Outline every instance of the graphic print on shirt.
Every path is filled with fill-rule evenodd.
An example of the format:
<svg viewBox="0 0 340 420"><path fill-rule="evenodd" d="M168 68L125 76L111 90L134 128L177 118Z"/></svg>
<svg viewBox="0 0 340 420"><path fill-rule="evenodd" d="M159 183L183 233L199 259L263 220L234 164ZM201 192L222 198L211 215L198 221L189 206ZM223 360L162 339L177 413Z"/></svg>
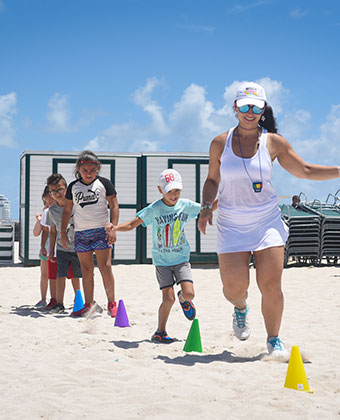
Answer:
<svg viewBox="0 0 340 420"><path fill-rule="evenodd" d="M97 188L93 191L89 188L85 194L83 191L76 192L75 196L75 200L78 205L83 208L88 205L92 205L97 203L99 199L100 194L100 190L101 189Z"/></svg>
<svg viewBox="0 0 340 420"><path fill-rule="evenodd" d="M178 252L182 249L181 245L185 242L184 229L184 225L188 220L188 214L181 212L183 213L178 214L174 214L155 217L155 219L158 225L157 228L157 246L160 251L167 252Z"/></svg>
<svg viewBox="0 0 340 420"><path fill-rule="evenodd" d="M179 219L176 219L173 226L173 238L174 246L176 246L178 242L181 232L181 228Z"/></svg>

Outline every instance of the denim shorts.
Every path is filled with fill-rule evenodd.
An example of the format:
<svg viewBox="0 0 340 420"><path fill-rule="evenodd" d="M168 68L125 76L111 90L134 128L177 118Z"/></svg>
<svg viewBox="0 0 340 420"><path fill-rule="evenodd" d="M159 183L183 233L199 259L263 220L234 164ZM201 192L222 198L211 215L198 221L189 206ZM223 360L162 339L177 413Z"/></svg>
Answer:
<svg viewBox="0 0 340 420"><path fill-rule="evenodd" d="M57 250L57 278L64 277L69 277L70 268L72 268L73 274L72 278L78 278L82 277L82 271L81 273L80 263L76 252L69 252L65 251Z"/></svg>
<svg viewBox="0 0 340 420"><path fill-rule="evenodd" d="M192 282L192 277L191 266L189 262L185 262L183 263L171 266L156 266L156 276L161 290L168 287L172 287L175 284L179 284L185 281Z"/></svg>
<svg viewBox="0 0 340 420"><path fill-rule="evenodd" d="M86 252L105 249L113 247L112 245L108 245L106 237L107 233L104 227L102 228L98 228L79 231L75 231L75 241L74 248L77 253Z"/></svg>

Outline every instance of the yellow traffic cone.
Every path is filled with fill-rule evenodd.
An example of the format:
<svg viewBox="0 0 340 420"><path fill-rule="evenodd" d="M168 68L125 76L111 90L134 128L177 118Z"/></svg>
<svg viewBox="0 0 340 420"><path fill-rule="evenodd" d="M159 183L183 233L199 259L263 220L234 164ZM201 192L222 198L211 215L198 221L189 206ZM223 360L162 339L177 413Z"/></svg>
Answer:
<svg viewBox="0 0 340 420"><path fill-rule="evenodd" d="M302 359L298 346L292 346L285 382L284 387L301 391L306 391L311 392L309 386Z"/></svg>

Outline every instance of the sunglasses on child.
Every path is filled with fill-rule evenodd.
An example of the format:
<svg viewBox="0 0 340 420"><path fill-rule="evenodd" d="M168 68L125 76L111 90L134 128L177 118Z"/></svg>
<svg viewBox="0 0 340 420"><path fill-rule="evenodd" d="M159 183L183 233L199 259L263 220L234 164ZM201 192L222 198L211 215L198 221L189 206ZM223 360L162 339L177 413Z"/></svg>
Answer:
<svg viewBox="0 0 340 420"><path fill-rule="evenodd" d="M256 114L260 114L264 111L264 107L261 108L255 105L245 105L238 107L238 108L241 113L246 113L252 108L253 113Z"/></svg>
<svg viewBox="0 0 340 420"><path fill-rule="evenodd" d="M66 188L60 188L56 190L52 190L50 189L49 191L51 195L53 195L60 194L64 192Z"/></svg>

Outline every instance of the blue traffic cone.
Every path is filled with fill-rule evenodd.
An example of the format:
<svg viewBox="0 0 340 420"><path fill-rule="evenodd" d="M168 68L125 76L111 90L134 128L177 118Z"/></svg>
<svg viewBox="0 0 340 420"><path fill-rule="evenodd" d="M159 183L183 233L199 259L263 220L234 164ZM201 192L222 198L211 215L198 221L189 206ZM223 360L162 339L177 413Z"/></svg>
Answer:
<svg viewBox="0 0 340 420"><path fill-rule="evenodd" d="M84 308L84 303L82 295L80 290L77 290L75 299L74 303L73 312L76 312Z"/></svg>

